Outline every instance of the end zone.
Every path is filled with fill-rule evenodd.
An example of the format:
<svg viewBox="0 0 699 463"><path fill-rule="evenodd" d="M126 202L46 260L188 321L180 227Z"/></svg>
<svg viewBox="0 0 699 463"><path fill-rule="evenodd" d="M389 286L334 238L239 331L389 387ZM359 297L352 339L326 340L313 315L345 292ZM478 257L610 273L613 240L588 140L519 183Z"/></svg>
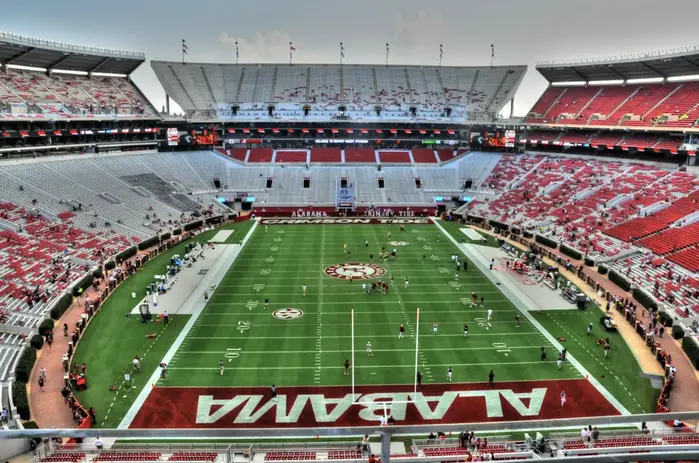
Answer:
<svg viewBox="0 0 699 463"><path fill-rule="evenodd" d="M505 382L489 386L485 383L457 383L425 385L417 394L413 394L413 385L362 386L353 396L349 386L278 388L278 401L271 401L268 387L218 388L155 387L128 428L272 428L289 427L300 428L376 426L383 415L385 402L396 401L387 408L398 425L452 424L526 420L536 420L619 415L615 407L588 381L581 379L570 380ZM566 392L567 402L561 407L561 391Z"/></svg>

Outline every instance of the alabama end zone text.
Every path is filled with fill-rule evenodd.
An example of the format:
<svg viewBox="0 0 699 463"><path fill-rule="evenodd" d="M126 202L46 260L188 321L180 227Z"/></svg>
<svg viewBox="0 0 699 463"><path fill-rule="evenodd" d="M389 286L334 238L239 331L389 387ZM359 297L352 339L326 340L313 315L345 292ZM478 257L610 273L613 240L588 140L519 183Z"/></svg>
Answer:
<svg viewBox="0 0 699 463"><path fill-rule="evenodd" d="M349 387L278 387L278 400L272 402L268 388L258 387L234 388L211 388L155 387L131 424L129 428L247 428L376 426L384 412L383 402L397 401L387 408L398 425L447 424L472 423L494 421L539 420L579 417L619 415L617 411L588 380L572 380L505 382L492 386L482 383L424 385L415 395L411 385L365 386L358 388L353 396ZM563 408L560 402L560 394L564 390L569 399Z"/></svg>

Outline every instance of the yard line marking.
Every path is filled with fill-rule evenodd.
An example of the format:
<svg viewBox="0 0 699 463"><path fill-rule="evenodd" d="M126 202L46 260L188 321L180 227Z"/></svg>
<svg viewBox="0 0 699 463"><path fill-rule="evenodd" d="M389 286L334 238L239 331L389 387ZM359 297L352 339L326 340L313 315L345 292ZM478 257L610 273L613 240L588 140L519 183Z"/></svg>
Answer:
<svg viewBox="0 0 699 463"><path fill-rule="evenodd" d="M402 297L399 288L400 282L397 284L392 284L400 307L404 317L404 320L409 332L415 340L416 342L415 348L418 352L420 360L423 364L426 363L424 355L420 349L419 343L415 329L411 323L411 319L408 314ZM378 251L380 252L379 239L376 233L376 229L372 227L372 233L374 236L376 246ZM391 279L393 279L392 266L386 265L391 273ZM419 329L419 325L416 321L417 329ZM417 321L417 308L416 310L416 319ZM416 377L414 381L418 381Z"/></svg>
<svg viewBox="0 0 699 463"><path fill-rule="evenodd" d="M556 365L556 361L547 361L543 362L537 361L523 362L495 362L450 364L430 364L431 367L451 367L484 366L484 365L491 366L522 365L525 364L543 364ZM274 367L258 366L250 367L232 367L226 369L235 370L315 370L317 367L289 366L278 366ZM389 365L358 365L354 367L357 369L373 369L396 368L405 368L414 369L414 364L406 365L401 365L391 364ZM218 367L174 367L170 370L213 370L218 371ZM344 366L324 366L322 370L344 370Z"/></svg>
<svg viewBox="0 0 699 463"><path fill-rule="evenodd" d="M319 298L318 303L317 326L317 332L318 340L316 344L315 357L315 362L317 369L314 376L314 384L320 384L320 374L322 367L322 326L323 304L323 272L319 271L318 274ZM320 259L321 269L323 265L325 252L324 245L325 247L325 227L321 227Z"/></svg>
<svg viewBox="0 0 699 463"><path fill-rule="evenodd" d="M433 299L425 300L411 300L409 301L413 304L446 304L463 305L460 299L450 300L437 300ZM378 301L360 302L354 301L350 302L346 301L333 301L333 305L343 304L364 305L379 304L386 305L385 301L382 302ZM238 305L246 306L247 302L211 302L210 298L207 306L214 305L223 305L227 306ZM513 304L507 299L492 299L488 302L507 302ZM296 304L293 302L285 302L285 304ZM379 297L383 295L377 294L375 296ZM284 294L289 298L289 293ZM241 295L240 293L236 293L237 295Z"/></svg>
<svg viewBox="0 0 699 463"><path fill-rule="evenodd" d="M244 339L257 340L280 339L298 339L309 340L308 336L249 336ZM197 340L230 340L231 336L189 336L188 339ZM498 333L491 332L487 333L469 333L468 337L495 336L501 337L506 333L500 332ZM351 335L345 335L333 336L323 335L323 339L351 339ZM392 334L388 335L377 334L370 337L375 338L395 338L396 336ZM463 334L459 333L460 334L440 334L439 337L463 337ZM517 334L522 335L534 335L538 333L534 332L527 332L517 331Z"/></svg>
<svg viewBox="0 0 699 463"><path fill-rule="evenodd" d="M368 326L391 326L396 327L396 322L387 323L385 322L376 322L356 323L355 321L355 326L359 325ZM200 324L199 327L220 327L239 326L236 324L222 324ZM310 325L302 323L293 324L294 321L289 321L284 327L295 328L301 327L306 328ZM255 326L273 326L279 328L281 327L278 323L256 323ZM347 327L347 323L325 323L324 326L338 326ZM512 321L492 321L491 319L490 324L508 324L512 325ZM441 321L443 320L435 320L434 322L441 323L457 323L452 320ZM421 322L421 325L429 326L431 327L433 322L425 322ZM468 323L477 323L478 321L474 319L464 320ZM520 324L525 324L527 320L522 320ZM300 319L296 319L298 322Z"/></svg>
<svg viewBox="0 0 699 463"><path fill-rule="evenodd" d="M483 347L473 347L427 348L421 349L420 354L424 351L461 351L484 350L495 350L499 349L491 346L485 346ZM319 351L315 350L295 350L273 351L245 351L245 355L254 354L258 355L263 354L315 354ZM221 355L221 350L217 351L191 351L183 352L182 355ZM409 352L413 353L414 349L374 349L373 352ZM508 346L508 349L526 349L539 350L541 346ZM347 353L346 349L342 350L324 350L323 353Z"/></svg>
<svg viewBox="0 0 699 463"><path fill-rule="evenodd" d="M458 311L454 310L431 310L421 308L421 313L428 314L438 314L445 313L457 315L470 312L481 313L487 312L483 309L475 309L465 308ZM242 311L238 312L227 312L205 313L201 316L238 316L243 314L254 317L255 316L269 317L268 313L250 313L246 311ZM323 312L322 315L341 315L348 316L350 312L338 311L333 312ZM492 309L494 313L497 312L511 312L518 313L517 309L512 308L510 309ZM355 315L376 315L376 312L369 311L359 312L355 311ZM404 314L404 311L381 311L381 314ZM304 310L304 315L311 315L315 313Z"/></svg>
<svg viewBox="0 0 699 463"><path fill-rule="evenodd" d="M433 299L427 300L412 300L411 298L410 302L416 304L448 304L463 305L460 300L437 300ZM333 301L332 305L367 305L378 304L385 305L387 301L369 301L365 302L349 301ZM238 305L246 306L247 302L213 302L210 300L206 306L219 305L227 306ZM511 304L510 300L502 299L492 299L488 302L506 302ZM286 303L292 305L297 303L291 302ZM380 297L384 295L370 295ZM285 293L286 296L289 297L289 293ZM241 296L240 292L235 294ZM365 314L370 312L361 312Z"/></svg>

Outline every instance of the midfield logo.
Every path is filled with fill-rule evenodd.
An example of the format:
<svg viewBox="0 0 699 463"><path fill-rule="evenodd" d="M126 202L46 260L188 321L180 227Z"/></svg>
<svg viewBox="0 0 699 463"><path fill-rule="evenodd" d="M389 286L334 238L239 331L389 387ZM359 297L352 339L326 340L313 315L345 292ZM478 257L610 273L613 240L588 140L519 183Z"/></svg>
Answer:
<svg viewBox="0 0 699 463"><path fill-rule="evenodd" d="M336 398L328 398L323 394L278 395L278 401L270 401L268 395L256 394L246 394L236 395L229 399L215 399L213 395L199 395L196 416L196 425L218 424L225 427L231 424L253 425L263 418L267 425L313 422L321 426L327 426L333 423L349 420L359 426L375 425L384 414L384 402L403 402L388 405L388 413L400 424L444 420L452 408L461 409L484 406L488 419L496 419L505 417L504 408L515 411L522 418L537 417L540 413L547 392L547 388L532 388L530 392L515 392L509 389L500 389L448 391L440 395L424 395L420 392L392 393L349 394ZM307 415L309 411L314 415L312 419Z"/></svg>
<svg viewBox="0 0 699 463"><path fill-rule="evenodd" d="M385 268L375 264L368 263L346 263L344 264L339 264L328 267L324 270L325 274L332 277L342 279L362 280L369 279L378 278L384 275L386 272Z"/></svg>
<svg viewBox="0 0 699 463"><path fill-rule="evenodd" d="M283 308L273 312L274 317L280 320L291 320L299 318L303 316L303 311L295 308Z"/></svg>

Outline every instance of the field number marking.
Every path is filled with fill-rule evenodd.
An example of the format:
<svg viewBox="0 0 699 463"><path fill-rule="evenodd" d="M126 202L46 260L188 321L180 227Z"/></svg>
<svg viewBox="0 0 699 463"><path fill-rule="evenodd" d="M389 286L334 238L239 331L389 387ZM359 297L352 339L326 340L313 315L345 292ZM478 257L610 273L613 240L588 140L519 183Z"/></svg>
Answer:
<svg viewBox="0 0 699 463"><path fill-rule="evenodd" d="M508 349L506 343L496 342L492 344L493 348L495 348L497 352L506 354L504 355L508 357L508 353L511 352L511 349Z"/></svg>
<svg viewBox="0 0 699 463"><path fill-rule="evenodd" d="M225 354L224 352L224 358L228 359L229 364L234 359L236 359L240 357L241 353L241 349L239 348L228 348L226 352Z"/></svg>
<svg viewBox="0 0 699 463"><path fill-rule="evenodd" d="M235 328L242 333L243 332L249 330L251 326L251 322L249 321L238 321L238 326Z"/></svg>

